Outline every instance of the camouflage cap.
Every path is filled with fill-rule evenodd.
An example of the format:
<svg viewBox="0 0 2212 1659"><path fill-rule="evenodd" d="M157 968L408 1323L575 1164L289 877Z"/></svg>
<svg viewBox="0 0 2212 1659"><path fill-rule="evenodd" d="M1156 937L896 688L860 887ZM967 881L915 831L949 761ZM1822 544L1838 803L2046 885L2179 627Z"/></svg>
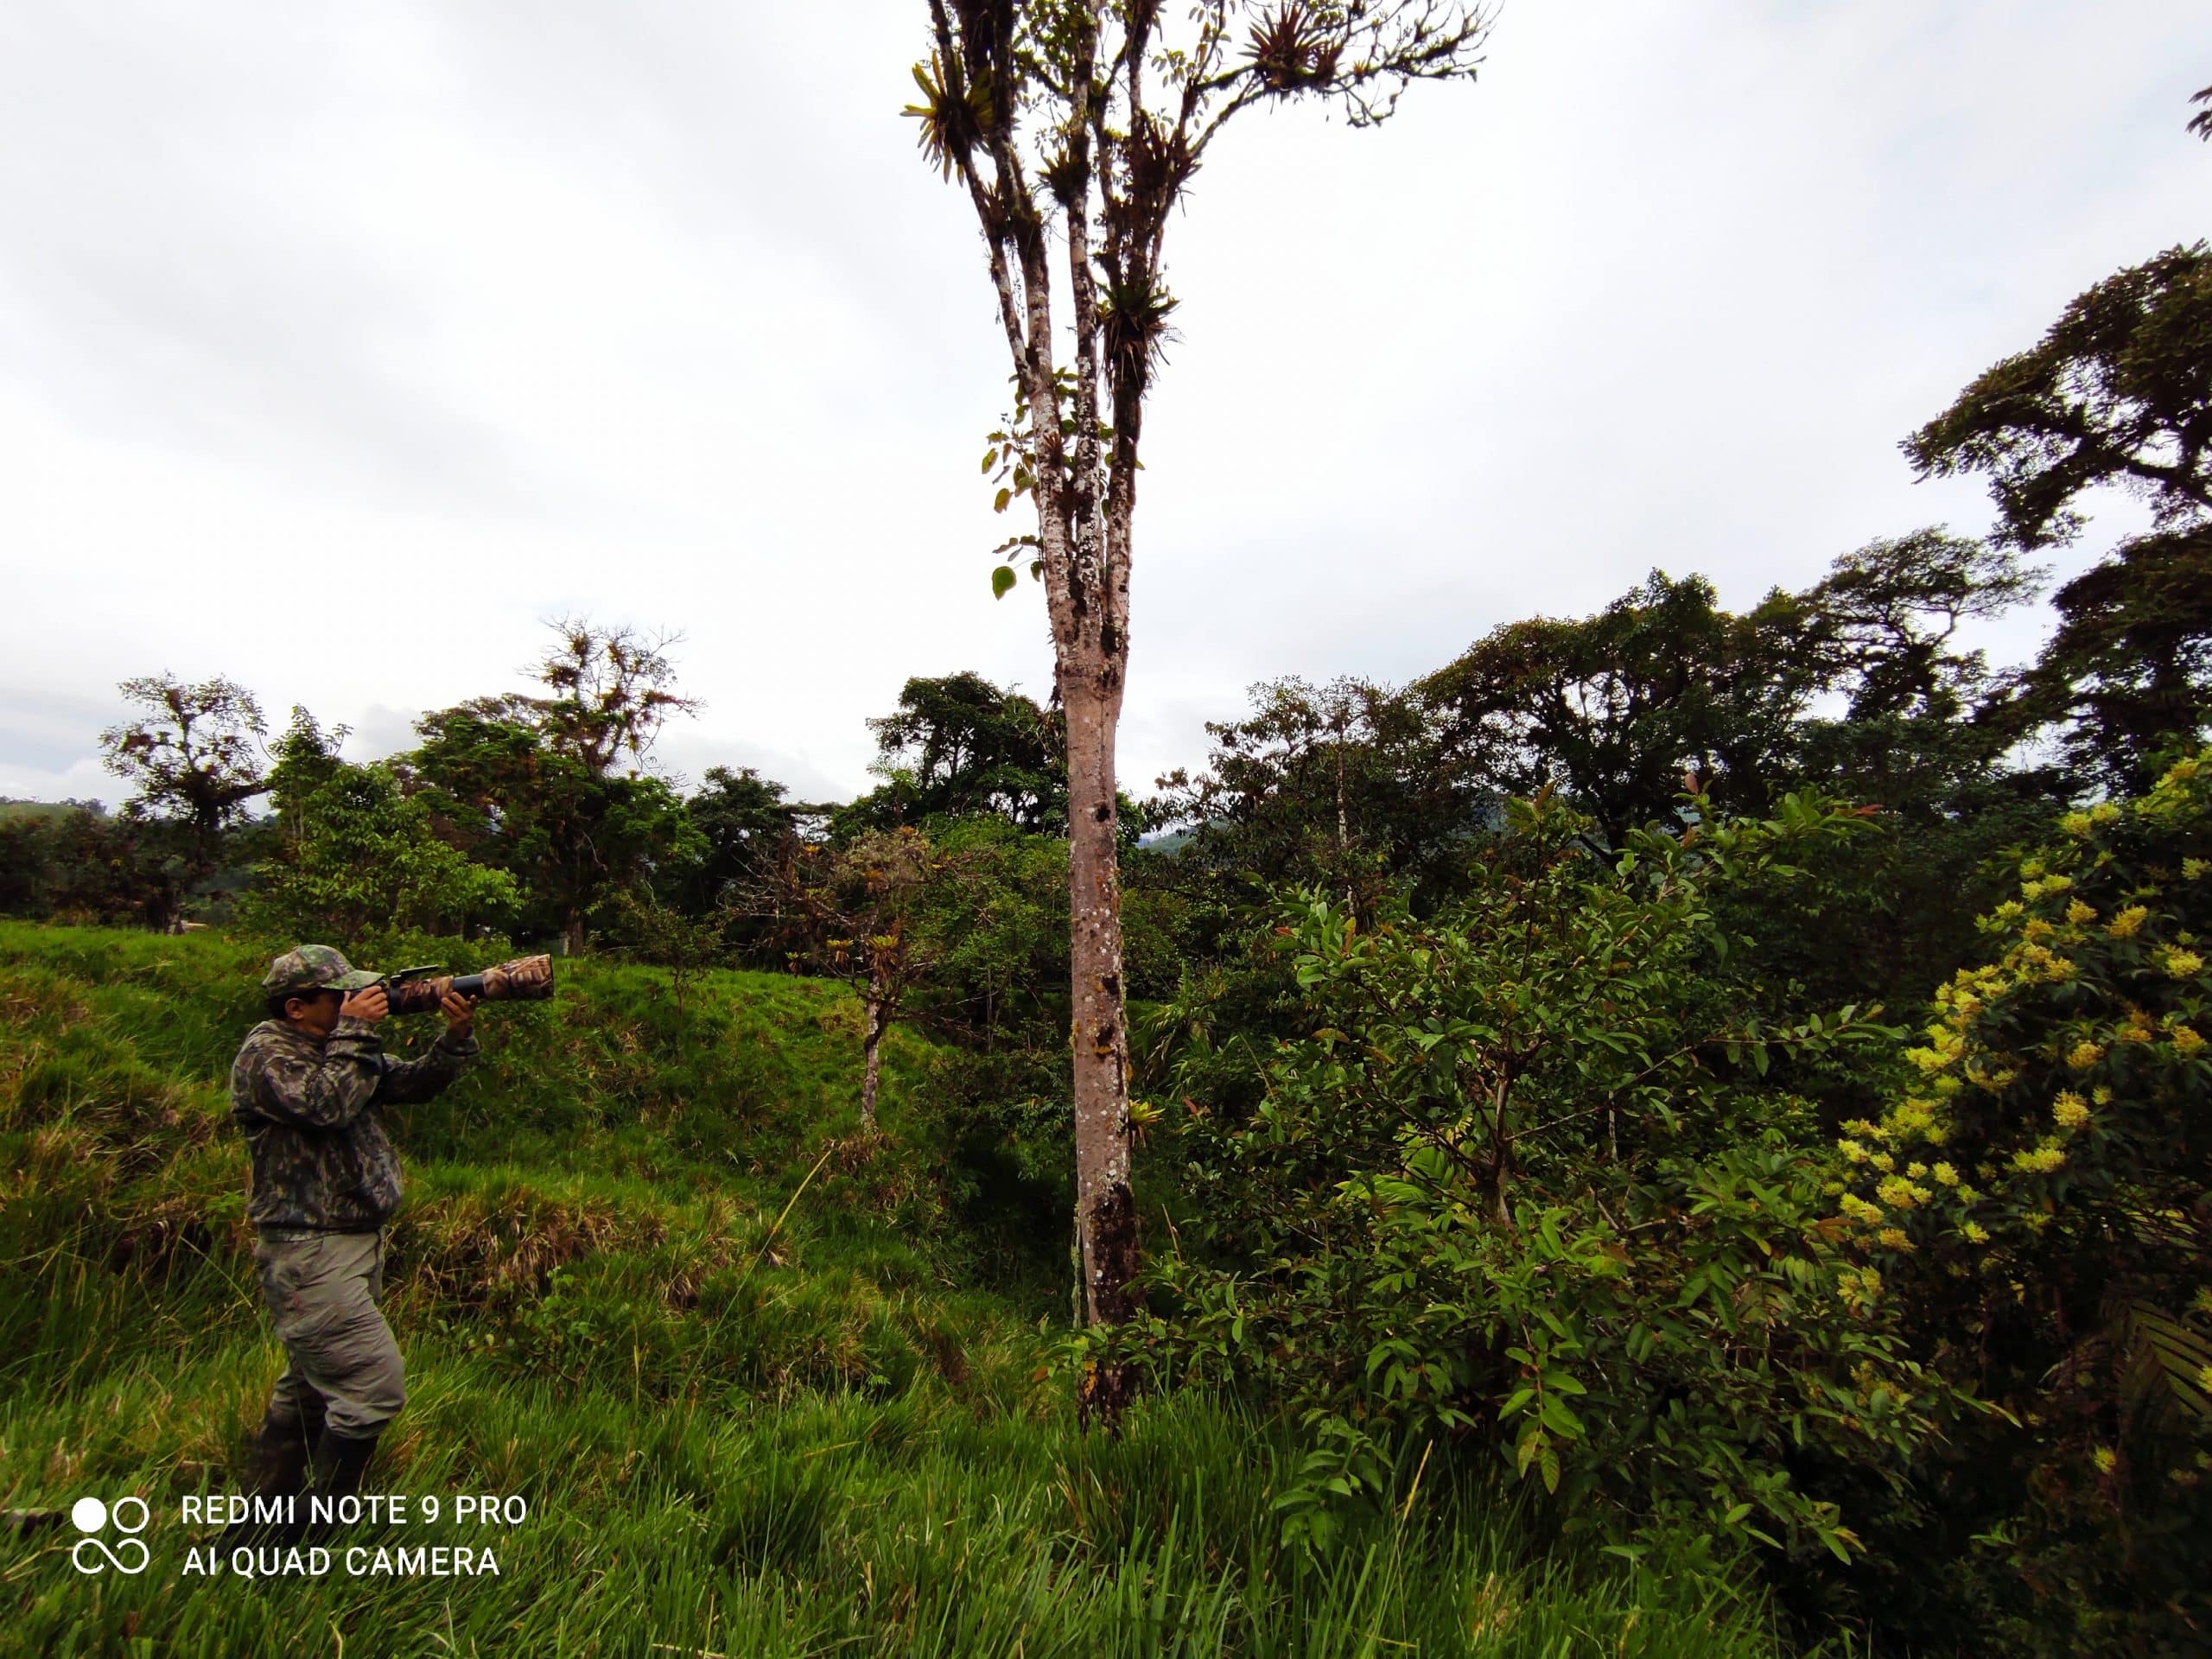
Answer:
<svg viewBox="0 0 2212 1659"><path fill-rule="evenodd" d="M261 984L264 995L289 995L327 988L352 992L378 982L379 975L353 969L342 954L330 945L304 944L274 959Z"/></svg>

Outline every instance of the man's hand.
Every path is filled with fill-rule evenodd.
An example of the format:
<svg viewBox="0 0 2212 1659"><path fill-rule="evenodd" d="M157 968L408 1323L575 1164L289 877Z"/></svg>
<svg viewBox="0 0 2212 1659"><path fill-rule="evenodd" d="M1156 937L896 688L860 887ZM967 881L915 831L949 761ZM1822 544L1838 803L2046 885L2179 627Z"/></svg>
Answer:
<svg viewBox="0 0 2212 1659"><path fill-rule="evenodd" d="M447 1034L458 1039L465 1039L472 1034L474 1000L448 989L442 995L440 1006L447 1019Z"/></svg>
<svg viewBox="0 0 2212 1659"><path fill-rule="evenodd" d="M373 1023L385 1019L390 1012L385 988L380 984L372 984L348 995L340 1007L340 1018L351 1017Z"/></svg>

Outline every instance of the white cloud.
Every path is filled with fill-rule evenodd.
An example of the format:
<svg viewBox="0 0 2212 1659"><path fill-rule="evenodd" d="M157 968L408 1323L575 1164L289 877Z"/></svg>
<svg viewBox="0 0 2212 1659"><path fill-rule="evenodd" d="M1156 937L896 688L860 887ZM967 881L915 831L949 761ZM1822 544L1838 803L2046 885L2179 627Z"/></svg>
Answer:
<svg viewBox="0 0 2212 1659"><path fill-rule="evenodd" d="M0 449L12 462L0 528L11 645L0 675L0 792L79 792L116 679L165 667L251 684L276 719L294 701L395 747L416 710L515 685L557 612L684 629L683 683L709 707L667 740L671 766L756 765L804 797L866 788L867 731L907 676L969 668L1044 692L1050 658L1033 590L994 605L983 553L1001 534L974 467L1005 390L980 250L964 201L923 166L899 111L922 39L918 3L747 11L674 1L615 9L568 3L218 13L170 5L15 9L0 26ZM1895 443L2099 276L2200 232L2206 149L2183 135L2202 19L2182 0L2114 10L2057 3L1646 4L1509 7L1478 86L1416 89L1390 126L1352 134L1295 109L1248 120L1210 162L1169 245L1182 335L1150 414L1123 776L1141 791L1263 677L1421 673L1501 620L1595 608L1654 567L1711 573L1732 601L1811 579L1837 551L1934 520L1979 530L1987 512L1971 484L1914 486ZM73 738L18 714L70 699ZM2032 649L2024 618L1992 632L2001 655Z"/></svg>

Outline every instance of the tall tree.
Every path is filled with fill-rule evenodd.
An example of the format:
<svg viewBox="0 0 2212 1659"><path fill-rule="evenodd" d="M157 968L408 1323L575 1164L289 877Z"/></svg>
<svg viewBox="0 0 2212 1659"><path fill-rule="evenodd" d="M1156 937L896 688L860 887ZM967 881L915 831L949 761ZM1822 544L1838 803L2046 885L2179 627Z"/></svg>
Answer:
<svg viewBox="0 0 2212 1659"><path fill-rule="evenodd" d="M1057 832L1065 830L1067 796L1064 728L1058 715L1018 691L1002 690L976 673L965 671L945 677L909 678L893 713L867 721L880 749L871 769L887 781L840 814L840 820L855 827L884 828L941 816L997 815L1020 829Z"/></svg>
<svg viewBox="0 0 2212 1659"><path fill-rule="evenodd" d="M671 717L696 714L702 703L673 691L675 671L667 652L683 636L665 632L649 634L626 626L601 626L583 618L568 617L548 623L559 642L539 660L536 677L556 694L537 702L540 723L558 747L603 777L611 775L626 753L631 775L637 775L664 726Z"/></svg>
<svg viewBox="0 0 2212 1659"><path fill-rule="evenodd" d="M2061 620L2024 683L2024 707L2049 717L2070 719L2066 747L2076 771L2121 792L2147 786L2174 753L2196 747L2212 731L2212 521L2190 530L2136 537L2056 591L2052 601Z"/></svg>
<svg viewBox="0 0 2212 1659"><path fill-rule="evenodd" d="M207 845L243 813L245 802L265 791L259 744L267 725L252 692L220 677L193 685L166 673L124 681L118 687L126 701L139 706L142 713L101 733L105 769L136 785L139 793L132 804L145 817L181 821Z"/></svg>
<svg viewBox="0 0 2212 1659"><path fill-rule="evenodd" d="M1813 622L1802 601L1778 591L1741 616L1719 608L1712 583L1696 575L1676 581L1659 571L1595 616L1573 620L1538 618L1500 626L1415 688L1473 775L1503 793L1532 795L1548 785L1561 788L1594 822L1595 836L1608 849L1622 845L1629 830L1672 817L1686 769L1710 781L1717 798L1736 807L1763 803L1788 759L1796 721L1824 672L1809 645Z"/></svg>
<svg viewBox="0 0 2212 1659"><path fill-rule="evenodd" d="M700 788L683 803L684 816L699 837L702 849L695 859L664 864L655 871L654 891L683 915L696 920L720 919L726 942L747 953L765 944L760 919L741 915L734 905L794 852L799 804L788 801L786 785L762 777L754 768L708 768Z"/></svg>
<svg viewBox="0 0 2212 1659"><path fill-rule="evenodd" d="M557 639L537 666L537 677L556 695L547 697L502 693L424 715L416 726L424 742L410 759L416 779L433 791L427 803L442 834L473 857L515 874L537 910L531 920L557 928L572 955L587 948L592 910L612 893L632 887L662 861L693 858L703 850L672 788L645 770L651 747L668 719L701 706L672 690L674 671L665 653L676 638L563 619L549 624Z"/></svg>
<svg viewBox="0 0 2212 1659"><path fill-rule="evenodd" d="M1485 12L1460 0L1383 0L1377 4L1213 0L1166 10L1149 0L928 0L931 58L915 69L924 152L966 192L981 228L1014 380L1017 409L984 461L1007 479L998 505L1026 493L1035 507L1033 572L1043 582L1067 735L1071 827L1071 1031L1077 1155L1077 1226L1086 1317L1095 1324L1122 1319L1136 1262L1136 1215L1128 1182L1129 1128L1116 825L1116 734L1126 684L1134 515L1143 410L1174 309L1161 259L1167 222L1211 143L1233 115L1260 104L1309 97L1332 103L1357 127L1382 120L1411 81L1472 76L1489 25ZM1110 1416L1118 1403L1119 1378L1105 1378L1090 1398ZM1012 567L999 567L994 591L1014 585Z"/></svg>
<svg viewBox="0 0 2212 1659"><path fill-rule="evenodd" d="M1968 385L1951 407L1904 442L1904 451L1922 476L1984 474L1999 510L1998 538L2024 549L2070 541L2084 523L2075 505L2083 491L2115 485L2146 500L2160 529L2183 529L2212 513L2212 249L2201 243L2175 247L2102 281L2075 299L2036 346L1996 363Z"/></svg>
<svg viewBox="0 0 2212 1659"><path fill-rule="evenodd" d="M1998 616L2035 597L2044 571L2022 564L2015 550L1928 529L1870 543L1834 561L1827 576L1800 597L1814 623L1808 633L1823 664L1823 677L1847 694L1853 720L1897 717L1956 720L1987 690L1985 659L1980 652L1958 649L1955 642L1961 623Z"/></svg>
<svg viewBox="0 0 2212 1659"><path fill-rule="evenodd" d="M259 742L267 728L252 692L220 676L194 684L167 673L124 680L118 690L142 712L100 734L105 769L134 785L138 792L125 806L124 817L144 826L144 836L156 844L133 855L145 872L161 871L159 879L137 883L149 925L167 930L178 924L188 892L219 863L222 835L245 817L247 801L266 791Z"/></svg>
<svg viewBox="0 0 2212 1659"><path fill-rule="evenodd" d="M1413 696L1357 678L1342 677L1319 688L1294 677L1250 687L1251 710L1237 721L1207 723L1214 747L1205 769L1195 775L1180 769L1158 780L1162 793L1147 806L1154 823L1188 830L1175 861L1224 874L1255 875L1273 883L1318 886L1339 895L1364 921L1379 891L1393 879L1409 878L1424 895L1443 882L1469 832L1484 822L1486 802L1466 785L1423 704Z"/></svg>
<svg viewBox="0 0 2212 1659"><path fill-rule="evenodd" d="M2212 248L2199 241L2116 273L2075 298L2036 346L1997 363L1971 383L1950 408L1905 442L1904 449L1923 475L1984 474L1999 511L1996 539L2022 549L2070 542L2084 526L2080 498L2096 486L2120 486L2148 504L2156 529L2126 542L2055 595L2063 620L2013 707L2018 723L2066 722L2069 753L2088 779L2121 790L2146 787L2164 753L2200 741L2212 716L2212 600L2206 599L2207 537L2212 534Z"/></svg>

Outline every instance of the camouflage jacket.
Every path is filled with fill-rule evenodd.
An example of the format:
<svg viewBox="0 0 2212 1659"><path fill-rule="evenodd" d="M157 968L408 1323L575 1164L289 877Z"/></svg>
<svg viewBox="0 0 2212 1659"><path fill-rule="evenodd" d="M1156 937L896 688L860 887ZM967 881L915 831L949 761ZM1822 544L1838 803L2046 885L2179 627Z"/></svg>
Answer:
<svg viewBox="0 0 2212 1659"><path fill-rule="evenodd" d="M429 1101L449 1084L477 1051L476 1040L442 1035L426 1057L401 1063L386 1055L372 1024L346 1017L322 1046L280 1020L264 1021L247 1035L230 1076L232 1113L250 1144L253 1168L247 1213L255 1228L348 1232L375 1230L397 1209L402 1189L399 1160L374 1107Z"/></svg>

